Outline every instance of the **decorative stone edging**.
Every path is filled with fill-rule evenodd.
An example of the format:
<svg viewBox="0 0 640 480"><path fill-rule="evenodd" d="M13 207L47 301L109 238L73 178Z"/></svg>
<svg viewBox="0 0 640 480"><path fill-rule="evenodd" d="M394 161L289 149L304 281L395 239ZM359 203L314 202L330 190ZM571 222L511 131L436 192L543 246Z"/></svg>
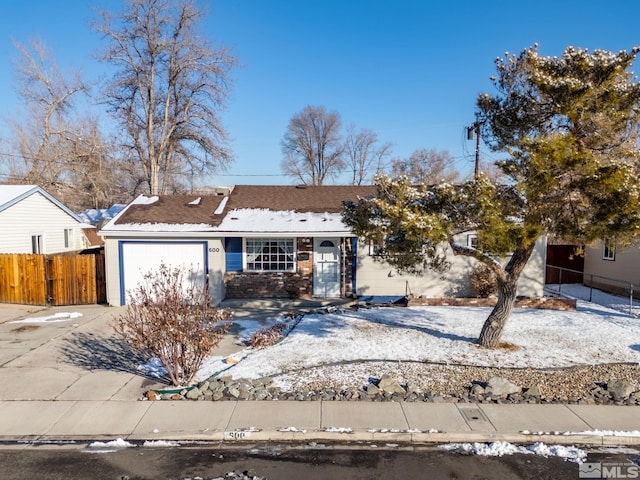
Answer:
<svg viewBox="0 0 640 480"><path fill-rule="evenodd" d="M598 405L640 405L640 391L630 382L612 380L607 384L593 384L588 397L566 399L554 397L543 397L538 386L521 387L501 377L493 377L487 383L475 382L469 386L466 393L449 395L419 391L410 384L403 385L386 375L379 379L371 379L369 383L360 388L352 388L339 390L286 392L275 386L272 378L266 377L255 379L234 379L230 376L218 378L212 377L200 383L194 388L169 395L161 395L150 389L143 397L148 400L244 401L284 400L303 401L365 401L374 402L393 401L443 403L534 403L547 404L558 403Z"/></svg>

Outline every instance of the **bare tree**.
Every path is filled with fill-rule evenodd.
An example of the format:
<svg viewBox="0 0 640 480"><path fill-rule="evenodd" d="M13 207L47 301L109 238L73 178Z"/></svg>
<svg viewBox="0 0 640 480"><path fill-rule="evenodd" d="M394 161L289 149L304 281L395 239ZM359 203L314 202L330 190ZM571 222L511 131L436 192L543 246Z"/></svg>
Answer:
<svg viewBox="0 0 640 480"><path fill-rule="evenodd" d="M223 47L214 47L209 41L198 34L198 26L205 13L190 0L128 0L125 10L114 18L107 12L102 12L101 21L94 26L110 43L101 60L116 66L116 73L105 89L106 101L114 118L121 124L127 139L125 147L133 151L139 162L151 194L166 192L184 175L191 176L207 174L226 167L232 160L232 153L227 147L227 134L218 115L227 100L231 71L238 61Z"/></svg>
<svg viewBox="0 0 640 480"><path fill-rule="evenodd" d="M337 176L345 165L343 158L344 147L341 136L341 118L338 112L329 112L323 107L306 106L300 113L294 115L290 121L282 142L282 149L284 157L280 166L286 175L299 179L304 185L323 185L326 179Z"/></svg>
<svg viewBox="0 0 640 480"><path fill-rule="evenodd" d="M69 185L73 188L74 195L78 211L82 208L107 208L118 202L128 201L133 195L127 191L131 182L130 173L118 155L113 140L105 138L99 128L97 120L92 118L87 118L83 123L83 127L70 144L70 151L71 167L67 176Z"/></svg>
<svg viewBox="0 0 640 480"><path fill-rule="evenodd" d="M443 182L452 183L456 181L459 177L459 172L456 170L453 159L447 151L438 151L434 149L421 149L416 151L407 159L394 159L392 162L392 176L407 176L414 184L434 184Z"/></svg>
<svg viewBox="0 0 640 480"><path fill-rule="evenodd" d="M355 126L353 124L348 127L345 137L345 153L348 167L352 172L351 184L356 185L361 185L372 180L374 176L383 170L385 161L391 153L391 143L386 143L379 145L377 134L371 130L365 129L356 132Z"/></svg>
<svg viewBox="0 0 640 480"><path fill-rule="evenodd" d="M16 90L24 106L25 113L19 116L21 121L9 120L13 153L4 156L4 160L10 181L14 182L38 184L73 208L78 209L90 206L107 206L116 195L118 173L107 156L107 148L96 121L87 116L78 113L77 102L89 92L89 87L75 71L65 76L58 66L52 53L42 42L33 41L28 45L13 42L19 53L14 63ZM91 199L83 196L87 192L82 189L88 182L94 185ZM93 168L95 163L100 163L105 167L101 169ZM76 183L81 176L84 181ZM90 166L85 165L90 158Z"/></svg>

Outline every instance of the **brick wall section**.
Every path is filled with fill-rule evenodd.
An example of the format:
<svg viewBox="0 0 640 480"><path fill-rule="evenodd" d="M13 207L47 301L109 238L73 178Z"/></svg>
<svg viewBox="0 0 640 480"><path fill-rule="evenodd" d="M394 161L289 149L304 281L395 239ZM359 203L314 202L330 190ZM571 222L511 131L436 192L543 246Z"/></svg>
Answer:
<svg viewBox="0 0 640 480"><path fill-rule="evenodd" d="M226 298L311 298L313 290L312 279L313 253L313 242L311 238L298 238L297 245L298 260L297 261L297 272L229 272L225 273ZM305 254L309 254L307 259L301 259Z"/></svg>

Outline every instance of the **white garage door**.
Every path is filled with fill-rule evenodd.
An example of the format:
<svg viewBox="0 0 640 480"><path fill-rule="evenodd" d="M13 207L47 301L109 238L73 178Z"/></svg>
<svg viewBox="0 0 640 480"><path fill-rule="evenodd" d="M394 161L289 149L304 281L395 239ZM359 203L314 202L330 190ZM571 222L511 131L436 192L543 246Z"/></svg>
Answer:
<svg viewBox="0 0 640 480"><path fill-rule="evenodd" d="M125 304L128 300L128 291L135 288L142 280L145 274L151 271L156 271L163 263L171 268L179 267L184 269L184 279L192 283L202 285L205 280L207 259L206 242L121 242L120 246L121 276L121 303Z"/></svg>

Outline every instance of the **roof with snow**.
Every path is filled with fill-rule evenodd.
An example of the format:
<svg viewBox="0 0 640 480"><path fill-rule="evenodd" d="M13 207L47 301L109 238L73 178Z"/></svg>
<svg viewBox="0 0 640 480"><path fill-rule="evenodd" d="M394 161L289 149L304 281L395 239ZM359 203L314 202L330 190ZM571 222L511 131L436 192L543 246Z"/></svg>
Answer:
<svg viewBox="0 0 640 480"><path fill-rule="evenodd" d="M38 185L0 185L0 212L7 209L34 194L40 194L73 218L77 221L83 224L83 219L57 199Z"/></svg>
<svg viewBox="0 0 640 480"><path fill-rule="evenodd" d="M107 209L86 209L78 215L87 223L96 224L102 221L109 220L116 216L120 211L126 207L126 204L115 204Z"/></svg>
<svg viewBox="0 0 640 480"><path fill-rule="evenodd" d="M212 196L186 195L156 196L152 197L140 196L130 204L104 227L100 233L119 232L212 232L227 233L294 233L329 232L342 233L350 231L341 221L342 202L346 200L352 200L374 193L376 187L370 186L274 186L243 185L234 187L229 196L217 195Z"/></svg>

